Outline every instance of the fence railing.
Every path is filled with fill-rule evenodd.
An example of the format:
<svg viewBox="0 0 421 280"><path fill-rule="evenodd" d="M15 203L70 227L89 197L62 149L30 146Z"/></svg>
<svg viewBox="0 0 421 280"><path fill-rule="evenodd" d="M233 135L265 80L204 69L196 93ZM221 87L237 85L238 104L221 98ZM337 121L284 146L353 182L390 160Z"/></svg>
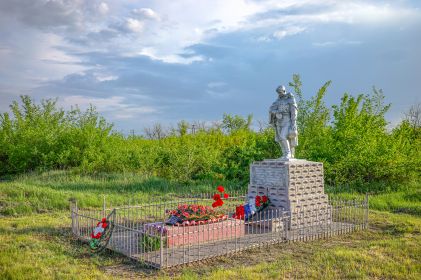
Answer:
<svg viewBox="0 0 421 280"><path fill-rule="evenodd" d="M71 206L72 231L75 236L82 240L89 241L92 230L101 219L114 211L110 221L113 225L112 235L106 247L155 268L166 268L224 255L236 253L250 248L285 242L305 241L325 238L367 228L368 223L368 196L363 200L331 200L328 205L315 205L290 212L283 209L274 209L268 208L247 219L233 219L233 209L238 205L244 204L246 195L232 196L226 200L221 210L224 214L217 220L195 222L191 225L185 226L167 225L165 223L169 216L168 211L176 208L182 204L198 204L210 206L213 201L210 196L202 196L163 202L138 205L127 205L116 207L112 209L105 206L101 209L80 209L75 201Z"/></svg>

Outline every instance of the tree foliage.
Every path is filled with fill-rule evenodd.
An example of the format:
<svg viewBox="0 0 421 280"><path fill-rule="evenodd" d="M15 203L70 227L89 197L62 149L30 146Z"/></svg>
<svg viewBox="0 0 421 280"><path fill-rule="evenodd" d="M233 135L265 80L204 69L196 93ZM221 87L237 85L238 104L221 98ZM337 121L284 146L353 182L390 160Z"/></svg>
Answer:
<svg viewBox="0 0 421 280"><path fill-rule="evenodd" d="M252 115L246 117L224 114L221 124L208 128L202 123L190 124L182 120L173 131L166 131L159 123L145 130L145 137L128 137L112 131L112 126L91 107L83 112L77 108L67 111L57 108L56 100L43 100L39 105L28 96L22 96L20 102L13 102L10 106L10 113L1 113L0 118L0 175L14 174L36 170L75 168L83 172L134 172L171 179L186 181L201 179L236 180L246 184L249 177L249 166L253 161L280 157L280 149L274 139L273 128L261 126L258 132L251 129ZM312 97L305 99L301 91L302 82L299 75L294 75L291 84L298 101L299 144L296 153L297 158L324 162L326 182L331 185L346 186L362 191L384 190L388 187L412 180L418 180L421 173L421 133L415 106L408 112L406 118L392 130L388 130L385 114L391 105L384 103L383 91L374 88L371 94L353 96L345 93L338 104L330 108L325 104L324 100L332 81L326 82Z"/></svg>
<svg viewBox="0 0 421 280"><path fill-rule="evenodd" d="M91 163L103 156L104 148L110 135L112 127L96 112L95 108L91 107L83 113L78 107L67 112L56 107L56 100L44 100L38 105L28 96L21 96L21 104L15 101L10 106L11 115L7 112L0 115L0 174L17 173L39 169L48 169L70 167L78 167L89 170L96 169Z"/></svg>
<svg viewBox="0 0 421 280"><path fill-rule="evenodd" d="M253 116L251 114L247 116L247 119L243 118L242 116L236 115L233 116L229 114L224 114L223 117L222 123L222 127L226 133L231 134L238 131L239 130L249 130L251 125Z"/></svg>

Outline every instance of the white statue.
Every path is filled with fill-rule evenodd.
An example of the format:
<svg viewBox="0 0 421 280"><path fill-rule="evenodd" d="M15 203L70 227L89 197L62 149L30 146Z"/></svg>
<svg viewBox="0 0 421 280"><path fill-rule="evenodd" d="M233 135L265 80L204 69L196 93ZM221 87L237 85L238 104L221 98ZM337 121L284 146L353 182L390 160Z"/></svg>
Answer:
<svg viewBox="0 0 421 280"><path fill-rule="evenodd" d="M275 90L278 94L278 98L271 106L269 112L270 119L269 122L275 129L275 141L279 143L282 151L282 155L281 159L286 160L294 157L295 148L298 144L298 134L296 122L297 112L297 105L294 96L290 93L286 92L285 86L281 85Z"/></svg>

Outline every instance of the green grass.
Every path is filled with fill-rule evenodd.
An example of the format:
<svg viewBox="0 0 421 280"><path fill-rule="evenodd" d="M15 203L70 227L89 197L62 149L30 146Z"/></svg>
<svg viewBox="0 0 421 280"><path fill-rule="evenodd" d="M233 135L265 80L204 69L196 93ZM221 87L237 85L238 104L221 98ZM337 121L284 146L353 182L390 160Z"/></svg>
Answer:
<svg viewBox="0 0 421 280"><path fill-rule="evenodd" d="M28 279L55 278L80 279L98 276L103 274L95 264L95 257L86 262L87 257L75 242L70 239L68 228L68 219L64 213L57 214L28 216L17 218L3 218L0 222L0 264L0 279Z"/></svg>
<svg viewBox="0 0 421 280"><path fill-rule="evenodd" d="M143 176L134 174L108 174L84 175L67 171L52 171L39 174L24 175L5 182L0 182L0 215L26 215L34 213L47 213L57 211L63 211L69 209L69 200L76 199L80 207L101 207L104 195L107 202L117 206L126 203L130 200L132 204L150 201L160 197L166 199L193 193L214 192L217 185L221 184L225 186L228 192L240 191L245 192L248 187L237 182L223 181L199 181L187 183L183 183L156 178L147 178ZM396 213L407 213L421 216L421 183L415 183L396 192L392 192L370 195L370 209L389 211ZM330 197L341 198L355 198L362 199L364 195L356 193L342 192L344 193L331 193Z"/></svg>
<svg viewBox="0 0 421 280"><path fill-rule="evenodd" d="M0 215L27 215L33 213L42 213L58 211L69 209L69 200L76 199L81 207L101 207L104 195L108 204L117 205L127 203L130 199L132 203L140 203L150 201L158 197L165 199L195 193L209 193L214 192L217 185L222 184L230 191L245 190L241 185L235 182L213 181L206 181L183 183L156 178L146 178L140 175L130 174L109 174L87 175L75 174L63 171L54 171L37 174L25 175L0 183Z"/></svg>
<svg viewBox="0 0 421 280"><path fill-rule="evenodd" d="M369 197L369 204L371 209L373 209L385 211L389 211L395 213L404 213L416 215L421 216L421 184L414 184L404 190L400 190L395 192L391 192L375 194L371 194ZM361 194L353 193L339 193L332 195L338 198L351 199L363 199L365 195Z"/></svg>
<svg viewBox="0 0 421 280"><path fill-rule="evenodd" d="M227 190L245 190L246 186L231 182L199 182L187 184L129 174L113 174L83 175L60 171L22 176L0 183L0 238L0 279L123 279L130 278L187 279L278 279L286 278L311 279L421 279L421 204L420 183L395 192L382 193L370 196L370 229L329 239L302 243L282 244L265 248L251 250L239 255L218 258L201 264L160 272L146 268L119 255L107 251L97 255L92 255L88 247L73 239L70 233L69 199L76 199L82 207L101 207L103 195L114 204L125 203L129 199L140 201L147 201L157 196L172 197L193 192L213 192L218 183L225 185ZM353 193L336 193L330 195L339 198L362 198L364 195Z"/></svg>
<svg viewBox="0 0 421 280"><path fill-rule="evenodd" d="M405 214L394 214L386 212L371 211L370 216L370 230L339 236L326 240L275 245L265 248L249 250L240 255L219 258L205 263L167 271L156 271L145 268L119 255L108 252L104 252L98 255L91 255L87 246L78 242L71 237L70 233L68 213L64 212L31 215L18 217L5 217L0 220L0 279L95 279L136 278L149 277L165 279L279 279L283 276L310 279L421 279L421 218Z"/></svg>

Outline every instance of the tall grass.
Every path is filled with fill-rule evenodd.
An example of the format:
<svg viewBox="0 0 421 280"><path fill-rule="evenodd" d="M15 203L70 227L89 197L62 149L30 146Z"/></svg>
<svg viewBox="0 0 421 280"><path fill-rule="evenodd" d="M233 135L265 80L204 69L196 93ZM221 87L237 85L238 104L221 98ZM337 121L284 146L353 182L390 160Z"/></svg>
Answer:
<svg viewBox="0 0 421 280"><path fill-rule="evenodd" d="M163 199L171 199L175 197L181 197L193 194L212 193L219 184L224 185L228 193L240 192L244 194L247 190L247 184L242 184L237 181L211 180L196 180L188 183L129 173L122 174L116 173L106 174L82 174L69 171L51 171L47 172L21 175L12 180L0 183L1 194L0 199L0 215L18 215L68 210L70 200L77 200L81 207L101 207L105 196L107 204L116 205L131 203L145 203ZM370 195L370 208L374 209L421 215L421 183L414 183L398 187L399 191L384 192ZM339 192L332 188L325 188L331 198L362 198L363 194L350 190L345 191L341 188Z"/></svg>
<svg viewBox="0 0 421 280"><path fill-rule="evenodd" d="M68 210L70 200L77 200L81 207L98 207L102 206L104 196L108 204L117 205L128 203L143 203L161 199L171 198L189 195L214 192L217 185L222 184L232 192L243 191L247 188L237 182L204 180L185 183L130 173L122 174L82 174L65 171L51 171L47 172L21 175L12 180L0 183L1 194L0 199L0 213L4 215L17 215Z"/></svg>

